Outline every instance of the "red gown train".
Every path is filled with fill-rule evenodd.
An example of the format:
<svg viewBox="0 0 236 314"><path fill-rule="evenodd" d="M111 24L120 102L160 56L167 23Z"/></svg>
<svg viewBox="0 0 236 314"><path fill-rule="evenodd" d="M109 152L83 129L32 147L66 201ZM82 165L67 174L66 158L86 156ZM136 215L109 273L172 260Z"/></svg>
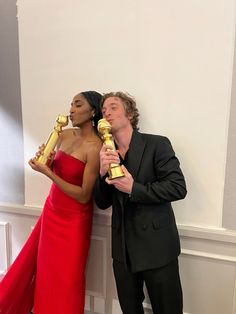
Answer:
<svg viewBox="0 0 236 314"><path fill-rule="evenodd" d="M91 235L93 207L91 199L87 204L82 204L67 195L58 187L53 183L45 203L43 211L38 221L26 243L0 283L0 314L28 314L33 307L35 314L80 314L84 313L85 284L85 270ZM61 151L58 151L53 162L53 168L55 173L68 182L77 185L81 185L82 183L85 164L81 161Z"/></svg>

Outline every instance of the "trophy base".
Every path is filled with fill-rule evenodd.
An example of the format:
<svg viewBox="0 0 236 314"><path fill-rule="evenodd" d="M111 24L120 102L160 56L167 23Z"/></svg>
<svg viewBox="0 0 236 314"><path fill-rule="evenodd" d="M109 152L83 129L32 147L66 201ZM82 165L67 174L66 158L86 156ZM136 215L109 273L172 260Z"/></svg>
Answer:
<svg viewBox="0 0 236 314"><path fill-rule="evenodd" d="M108 170L109 177L108 177L110 180L115 179L121 177L125 176L124 175L124 174L120 166L121 165L116 165L118 166L113 167Z"/></svg>

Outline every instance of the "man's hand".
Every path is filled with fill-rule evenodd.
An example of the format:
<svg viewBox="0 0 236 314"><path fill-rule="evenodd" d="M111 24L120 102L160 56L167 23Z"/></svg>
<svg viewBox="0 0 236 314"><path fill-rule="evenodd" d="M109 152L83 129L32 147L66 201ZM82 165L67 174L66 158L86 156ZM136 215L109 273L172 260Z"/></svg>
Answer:
<svg viewBox="0 0 236 314"><path fill-rule="evenodd" d="M124 165L121 166L123 173L124 171L124 177L122 177L115 179L110 180L107 178L106 177L106 182L110 185L112 185L117 189L122 192L129 194L131 194L132 189L134 180L132 176L125 167Z"/></svg>
<svg viewBox="0 0 236 314"><path fill-rule="evenodd" d="M105 176L109 168L109 165L112 163L119 164L120 162L119 156L117 152L118 151L113 150L113 147L104 144L100 152L100 175L101 177Z"/></svg>

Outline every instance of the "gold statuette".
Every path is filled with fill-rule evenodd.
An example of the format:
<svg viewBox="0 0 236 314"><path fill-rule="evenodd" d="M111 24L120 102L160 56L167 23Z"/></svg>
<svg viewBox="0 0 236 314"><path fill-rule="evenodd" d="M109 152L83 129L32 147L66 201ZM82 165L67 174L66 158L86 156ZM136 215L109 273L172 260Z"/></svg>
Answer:
<svg viewBox="0 0 236 314"><path fill-rule="evenodd" d="M56 120L56 125L55 123L54 130L50 135L45 145L45 147L42 153L38 158L37 160L41 163L43 164L47 164L49 160L48 159L50 154L54 149L57 143L57 141L61 132L62 132L62 127L67 126L69 121L68 116L63 115L59 115Z"/></svg>
<svg viewBox="0 0 236 314"><path fill-rule="evenodd" d="M109 122L105 119L100 119L98 122L98 132L102 135L102 139L105 144L111 146L115 151L115 146L113 138L111 133L111 126ZM108 172L109 176L108 178L111 179L119 178L124 176L124 174L119 164L111 163L109 166Z"/></svg>

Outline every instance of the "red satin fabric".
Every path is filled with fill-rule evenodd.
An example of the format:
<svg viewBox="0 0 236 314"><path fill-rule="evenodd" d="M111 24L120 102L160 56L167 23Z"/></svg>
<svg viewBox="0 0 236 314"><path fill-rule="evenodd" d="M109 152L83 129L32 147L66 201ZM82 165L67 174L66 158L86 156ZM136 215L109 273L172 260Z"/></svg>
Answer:
<svg viewBox="0 0 236 314"><path fill-rule="evenodd" d="M89 248L92 223L92 200L86 204L82 204L67 195L59 188L54 184L52 184L49 195L45 203L43 211L28 240L5 276L0 283L0 314L28 314L33 306L35 314L84 314L85 285L85 272L86 262ZM78 185L82 184L85 163L59 150L55 157L53 166L55 173L68 182Z"/></svg>

